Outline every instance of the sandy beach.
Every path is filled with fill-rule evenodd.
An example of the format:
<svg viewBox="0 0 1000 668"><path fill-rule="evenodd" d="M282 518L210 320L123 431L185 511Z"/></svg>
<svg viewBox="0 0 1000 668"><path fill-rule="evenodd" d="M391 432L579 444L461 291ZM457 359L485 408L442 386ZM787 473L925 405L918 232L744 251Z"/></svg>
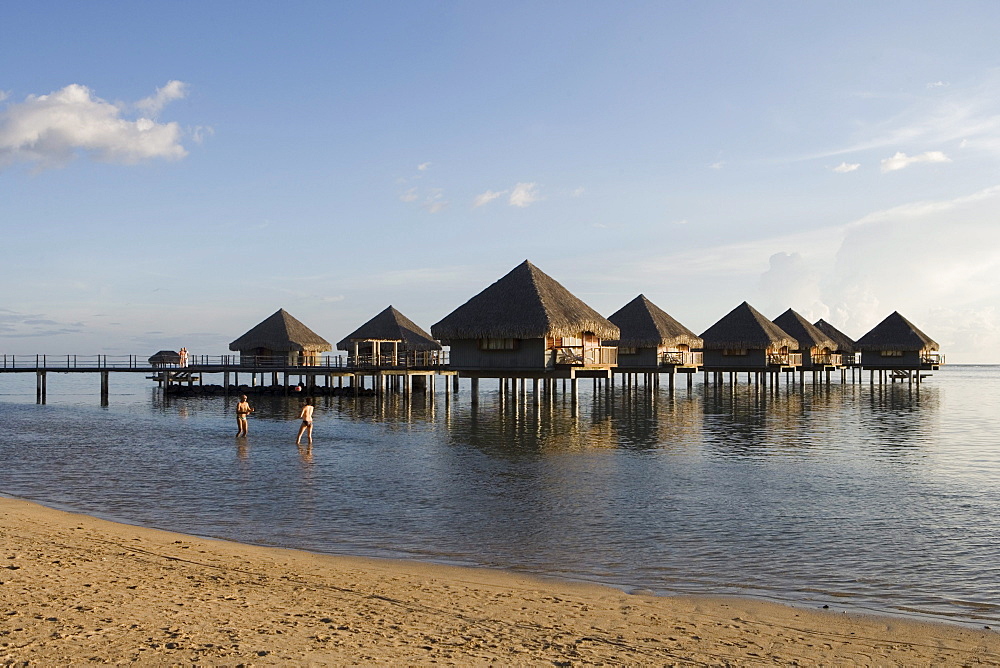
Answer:
<svg viewBox="0 0 1000 668"><path fill-rule="evenodd" d="M227 542L114 523L14 499L0 498L0 662L3 666L104 664L159 665L583 665L1000 665L1000 636L991 630L798 608L745 599L631 595L612 588L520 576L505 572L394 561L338 557Z"/></svg>

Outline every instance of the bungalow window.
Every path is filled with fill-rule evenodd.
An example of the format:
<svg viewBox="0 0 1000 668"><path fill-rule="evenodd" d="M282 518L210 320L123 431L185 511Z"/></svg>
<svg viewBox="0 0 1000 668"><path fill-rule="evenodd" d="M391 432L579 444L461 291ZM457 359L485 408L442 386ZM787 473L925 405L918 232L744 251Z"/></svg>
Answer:
<svg viewBox="0 0 1000 668"><path fill-rule="evenodd" d="M637 348L633 346L619 346L618 349L619 354L624 355L632 355L637 353Z"/></svg>
<svg viewBox="0 0 1000 668"><path fill-rule="evenodd" d="M723 349L722 356L747 356L747 349L743 348L736 349L735 347L730 349Z"/></svg>
<svg viewBox="0 0 1000 668"><path fill-rule="evenodd" d="M479 350L513 350L517 349L519 340L514 338L484 338L479 340Z"/></svg>
<svg viewBox="0 0 1000 668"><path fill-rule="evenodd" d="M561 347L583 347L583 339L580 337L562 337L561 342Z"/></svg>
<svg viewBox="0 0 1000 668"><path fill-rule="evenodd" d="M884 350L880 352L882 357L903 357L903 351L897 350Z"/></svg>

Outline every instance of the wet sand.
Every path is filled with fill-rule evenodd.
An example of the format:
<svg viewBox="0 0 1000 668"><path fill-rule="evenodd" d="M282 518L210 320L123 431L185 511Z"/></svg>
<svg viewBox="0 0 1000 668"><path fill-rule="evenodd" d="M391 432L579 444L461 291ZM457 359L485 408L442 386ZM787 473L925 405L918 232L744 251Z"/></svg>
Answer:
<svg viewBox="0 0 1000 668"><path fill-rule="evenodd" d="M509 572L323 555L201 538L109 522L0 497L0 665L132 664L141 666L180 665L540 665L880 665L1000 665L1000 635L990 630L805 609L740 598L660 597L627 594L611 588L520 576Z"/></svg>

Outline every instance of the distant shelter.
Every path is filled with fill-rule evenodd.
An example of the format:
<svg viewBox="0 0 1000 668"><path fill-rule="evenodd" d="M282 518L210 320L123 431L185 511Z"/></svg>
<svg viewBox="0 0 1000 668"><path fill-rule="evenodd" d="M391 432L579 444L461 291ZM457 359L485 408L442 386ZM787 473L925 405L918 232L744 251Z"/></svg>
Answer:
<svg viewBox="0 0 1000 668"><path fill-rule="evenodd" d="M321 353L333 350L331 344L283 309L280 309L230 344L229 349L240 353L241 364L245 365L282 367L291 366L318 366Z"/></svg>
<svg viewBox="0 0 1000 668"><path fill-rule="evenodd" d="M620 337L616 340L605 340L603 344L616 346L618 350L617 370L623 373L648 373L673 372L677 370L692 372L700 365L701 355L702 339L641 294L607 318L620 328Z"/></svg>
<svg viewBox="0 0 1000 668"><path fill-rule="evenodd" d="M179 352L171 350L161 350L148 358L148 362L152 367L177 366L180 364L180 356Z"/></svg>
<svg viewBox="0 0 1000 668"><path fill-rule="evenodd" d="M841 356L842 364L847 367L855 366L855 341L846 334L825 320L821 319L814 323L814 326L826 335L834 342L834 353Z"/></svg>
<svg viewBox="0 0 1000 668"><path fill-rule="evenodd" d="M801 365L802 355L791 352L799 347L797 340L746 302L745 301L701 334L703 341L703 358L702 367L705 372L743 372L768 373L793 370Z"/></svg>
<svg viewBox="0 0 1000 668"><path fill-rule="evenodd" d="M784 331L796 339L798 346L791 351L802 355L800 368L801 373L807 370L820 371L830 368L839 368L842 364L842 357L834 351L836 344L833 339L812 324L800 314L790 308L772 321Z"/></svg>
<svg viewBox="0 0 1000 668"><path fill-rule="evenodd" d="M390 305L338 343L336 348L348 352L348 365L352 367L367 366L424 367L437 365L440 361L442 346L431 335Z"/></svg>
<svg viewBox="0 0 1000 668"><path fill-rule="evenodd" d="M939 345L913 324L897 312L893 312L856 342L855 347L861 354L861 369L891 373L894 379L920 380L920 372L938 369L945 359L938 353Z"/></svg>

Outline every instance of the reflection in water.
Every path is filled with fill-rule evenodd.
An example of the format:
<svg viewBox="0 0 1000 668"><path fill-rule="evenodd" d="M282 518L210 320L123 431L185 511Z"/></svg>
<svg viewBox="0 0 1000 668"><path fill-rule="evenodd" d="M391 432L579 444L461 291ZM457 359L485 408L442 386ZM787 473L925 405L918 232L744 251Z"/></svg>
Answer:
<svg viewBox="0 0 1000 668"><path fill-rule="evenodd" d="M193 533L322 551L488 565L668 592L746 593L802 602L834 602L885 612L911 611L963 620L1000 621L1000 579L992 565L1000 562L1000 453L994 407L1000 397L1000 369L949 368L915 391L903 385L840 384L768 387L619 388L613 393L583 391L576 405L563 393L535 404L531 396L484 392L474 406L466 389L457 396L325 397L317 401L315 445L294 446L302 397L256 396L248 437L233 442L235 398L163 398L144 385L100 408L89 396L51 392L48 405L36 406L33 395L1 396L0 490L102 516Z"/></svg>

